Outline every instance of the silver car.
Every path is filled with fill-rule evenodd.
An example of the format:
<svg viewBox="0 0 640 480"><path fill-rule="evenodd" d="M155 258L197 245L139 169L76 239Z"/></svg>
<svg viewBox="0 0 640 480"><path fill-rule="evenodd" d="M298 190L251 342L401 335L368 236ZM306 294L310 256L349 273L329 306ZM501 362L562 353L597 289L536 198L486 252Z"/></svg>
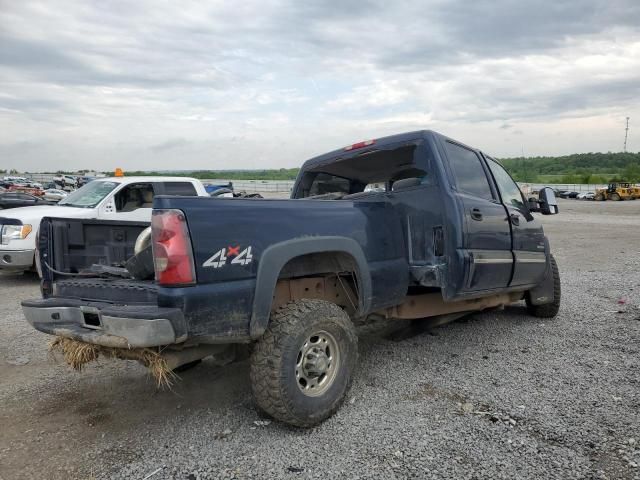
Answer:
<svg viewBox="0 0 640 480"><path fill-rule="evenodd" d="M47 189L49 190L45 190L43 197L45 200L52 201L59 201L64 198L68 195L68 193L62 190L58 189Z"/></svg>

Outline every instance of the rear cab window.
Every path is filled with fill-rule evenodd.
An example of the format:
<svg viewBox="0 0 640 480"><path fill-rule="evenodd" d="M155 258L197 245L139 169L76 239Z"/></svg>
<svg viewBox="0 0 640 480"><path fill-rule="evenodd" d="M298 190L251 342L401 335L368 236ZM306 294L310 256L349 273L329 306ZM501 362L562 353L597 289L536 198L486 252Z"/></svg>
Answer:
<svg viewBox="0 0 640 480"><path fill-rule="evenodd" d="M374 148L353 154L328 160L303 172L297 188L294 194L294 198L310 198L328 200L351 199L375 197L390 190L390 186L396 182L403 180L411 180L406 185L418 186L428 183L430 179L424 166L416 163L416 152L418 145L414 142L403 142L378 149Z"/></svg>
<svg viewBox="0 0 640 480"><path fill-rule="evenodd" d="M177 196L197 196L197 193L195 187L192 183L188 182L164 182L161 184L163 192L158 192L158 194Z"/></svg>

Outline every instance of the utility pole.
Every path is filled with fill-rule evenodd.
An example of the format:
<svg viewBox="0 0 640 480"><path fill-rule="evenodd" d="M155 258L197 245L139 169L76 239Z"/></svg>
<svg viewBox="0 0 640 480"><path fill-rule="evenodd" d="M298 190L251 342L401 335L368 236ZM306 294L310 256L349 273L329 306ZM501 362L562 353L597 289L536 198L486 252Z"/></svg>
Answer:
<svg viewBox="0 0 640 480"><path fill-rule="evenodd" d="M627 143L629 126L629 122L630 116L629 118L627 115L626 120L625 136L624 143L623 152L626 153L627 151Z"/></svg>

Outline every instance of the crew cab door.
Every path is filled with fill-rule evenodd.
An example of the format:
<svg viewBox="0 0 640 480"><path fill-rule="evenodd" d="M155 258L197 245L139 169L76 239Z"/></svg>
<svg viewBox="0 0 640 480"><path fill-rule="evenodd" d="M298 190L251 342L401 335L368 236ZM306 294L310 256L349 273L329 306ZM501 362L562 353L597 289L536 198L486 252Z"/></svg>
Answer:
<svg viewBox="0 0 640 480"><path fill-rule="evenodd" d="M545 273L546 263L545 240L542 225L530 212L524 197L521 191L516 183L502 166L491 158L485 155L486 159L498 188L502 202L507 212L512 234L512 249L514 260L514 270L510 285L513 286L539 283Z"/></svg>
<svg viewBox="0 0 640 480"><path fill-rule="evenodd" d="M447 156L450 173L453 177L454 183L453 189L464 212L462 244L457 246L459 250L457 257L465 264L457 272L464 271L464 279L454 278L449 279L450 284L456 285L456 295L503 288L508 286L511 278L513 263L511 248L511 231L504 206L501 204L483 160L475 151L447 139L442 143Z"/></svg>

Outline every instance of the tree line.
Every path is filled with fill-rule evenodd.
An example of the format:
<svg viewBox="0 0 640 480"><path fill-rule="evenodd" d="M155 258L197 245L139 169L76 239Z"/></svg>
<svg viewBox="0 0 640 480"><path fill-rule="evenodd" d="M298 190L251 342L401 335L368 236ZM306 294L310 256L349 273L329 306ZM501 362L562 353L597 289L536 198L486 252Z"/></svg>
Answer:
<svg viewBox="0 0 640 480"><path fill-rule="evenodd" d="M545 156L522 158L505 158L500 161L517 181L525 182L584 183L599 184L614 181L640 182L640 153L624 152L608 153L592 153L574 154L563 156Z"/></svg>

